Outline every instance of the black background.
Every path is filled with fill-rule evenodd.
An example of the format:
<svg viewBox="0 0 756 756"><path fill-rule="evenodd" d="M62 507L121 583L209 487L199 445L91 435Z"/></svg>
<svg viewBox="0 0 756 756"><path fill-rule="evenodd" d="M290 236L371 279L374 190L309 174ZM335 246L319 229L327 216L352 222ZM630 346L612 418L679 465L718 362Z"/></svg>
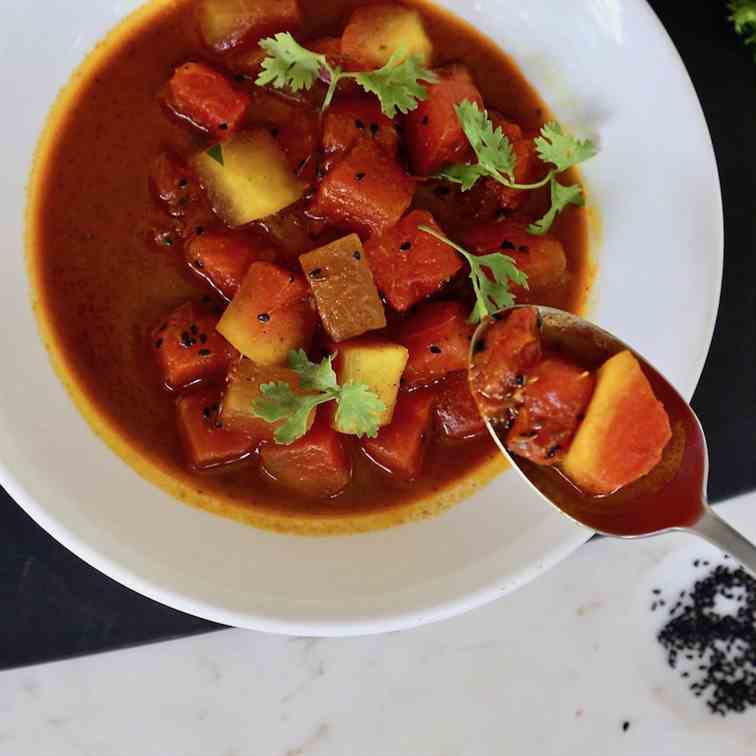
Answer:
<svg viewBox="0 0 756 756"><path fill-rule="evenodd" d="M753 252L756 233L756 64L750 51L742 45L727 22L725 2L658 0L651 2L684 59L703 106L717 154L725 211L725 268L721 305L712 349L693 401L706 433L711 453L710 498L713 502L756 488L756 391L756 259ZM79 560L45 534L0 488L0 669L216 629L217 625L177 612L129 591ZM653 129L660 140L675 140L676 123L654 123L652 113L637 129ZM683 274L670 285L685 286ZM654 181L653 165L649 165L649 181Z"/></svg>

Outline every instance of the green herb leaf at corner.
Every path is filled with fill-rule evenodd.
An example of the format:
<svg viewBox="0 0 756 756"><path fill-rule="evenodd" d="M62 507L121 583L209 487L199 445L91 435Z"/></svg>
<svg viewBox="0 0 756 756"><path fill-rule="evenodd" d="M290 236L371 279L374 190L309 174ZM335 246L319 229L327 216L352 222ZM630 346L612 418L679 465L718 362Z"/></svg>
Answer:
<svg viewBox="0 0 756 756"><path fill-rule="evenodd" d="M741 36L745 44L749 46L756 46L756 0L730 0L728 4L729 14L729 18L732 23L737 34ZM756 49L753 50L754 57L756 57Z"/></svg>
<svg viewBox="0 0 756 756"><path fill-rule="evenodd" d="M213 159L222 166L225 166L223 152L221 144L215 144L206 151L206 154Z"/></svg>
<svg viewBox="0 0 756 756"><path fill-rule="evenodd" d="M339 399L335 417L336 426L341 432L361 437L366 436L373 438L378 434L379 426L379 415L386 410L384 402L364 384L349 382L341 387Z"/></svg>
<svg viewBox="0 0 756 756"><path fill-rule="evenodd" d="M556 218L561 211L570 204L578 206L583 206L585 201L582 187L578 184L564 186L557 181L556 177L552 177L550 184L551 204L550 208L544 216L534 223L528 226L528 233L539 236L546 234L551 228Z"/></svg>

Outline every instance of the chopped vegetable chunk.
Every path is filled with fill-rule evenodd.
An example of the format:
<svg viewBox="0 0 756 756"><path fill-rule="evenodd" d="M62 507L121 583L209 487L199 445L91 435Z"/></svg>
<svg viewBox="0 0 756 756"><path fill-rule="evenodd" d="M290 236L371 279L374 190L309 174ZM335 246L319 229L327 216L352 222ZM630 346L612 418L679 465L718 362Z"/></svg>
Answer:
<svg viewBox="0 0 756 756"><path fill-rule="evenodd" d="M171 390L178 390L200 381L213 379L223 376L234 353L233 347L215 330L219 318L196 303L186 302L160 321L151 334L150 345L156 357L164 385Z"/></svg>
<svg viewBox="0 0 756 756"><path fill-rule="evenodd" d="M472 438L485 434L486 430L485 424L471 393L466 370L449 374L438 388L438 398L435 410L436 424L441 434L449 438L457 440Z"/></svg>
<svg viewBox="0 0 756 756"><path fill-rule="evenodd" d="M405 216L400 223L383 234L371 237L364 247L378 286L392 307L398 311L404 311L416 303L441 289L463 266L463 260L450 247L427 233L418 230L418 226L426 225L443 234L431 215L425 211L415 210Z"/></svg>
<svg viewBox="0 0 756 756"><path fill-rule="evenodd" d="M668 416L662 403L656 399L651 386L638 361L630 351L623 351L611 358L599 370L594 394L581 425L561 468L585 492L597 494L608 494L642 477L658 464L672 435Z"/></svg>
<svg viewBox="0 0 756 756"><path fill-rule="evenodd" d="M197 469L204 469L218 466L240 460L249 455L252 449L251 441L246 435L228 430L218 416L220 397L218 388L208 388L183 395L177 400L177 419L180 436L190 464Z"/></svg>
<svg viewBox="0 0 756 756"><path fill-rule="evenodd" d="M429 96L405 117L405 135L411 168L416 175L427 176L435 173L446 164L453 162L463 162L471 150L469 142L458 119L454 106L466 100L483 107L483 100L467 68L462 65L455 65L435 71L441 80L427 87Z"/></svg>
<svg viewBox="0 0 756 756"><path fill-rule="evenodd" d="M313 292L322 323L331 338L337 343L386 326L385 313L359 238L355 233L325 246L302 255L299 259L304 272Z"/></svg>
<svg viewBox="0 0 756 756"><path fill-rule="evenodd" d="M231 226L240 226L276 213L300 199L305 189L305 184L296 178L282 149L267 130L260 129L255 131L241 132L221 146L217 146L208 152L201 152L193 158L192 165L206 190L216 213Z"/></svg>
<svg viewBox="0 0 756 756"><path fill-rule="evenodd" d="M507 408L512 406L509 396L513 391L524 384L524 376L542 357L542 352L537 309L529 307L515 309L505 315L504 319L491 324L482 341L474 345L474 360L470 373L470 383L478 401L487 416L500 419Z"/></svg>
<svg viewBox="0 0 756 756"><path fill-rule="evenodd" d="M392 419L402 376L408 359L408 352L403 346L383 339L372 337L363 337L339 344L335 365L340 385L350 382L366 385L386 407L377 421L380 426L388 425ZM334 429L344 432L334 418Z"/></svg>
<svg viewBox="0 0 756 756"><path fill-rule="evenodd" d="M433 53L432 43L425 30L422 18L418 11L393 3L375 4L357 8L353 13L343 32L341 47L343 53L365 70L379 68L387 63L395 52L402 53L402 59L411 56L416 56L424 63L429 63Z"/></svg>
<svg viewBox="0 0 756 756"><path fill-rule="evenodd" d="M351 478L351 461L338 434L329 425L328 412L321 408L318 412L313 426L307 434L290 445L265 444L261 450L261 459L264 469L280 483L291 490L311 498L327 498L335 495L347 486Z"/></svg>
<svg viewBox="0 0 756 756"><path fill-rule="evenodd" d="M409 358L404 377L409 385L429 383L451 372L467 369L468 364L470 340L474 329L467 321L467 312L465 306L458 301L428 303L420 308L417 313L403 324L399 332L399 341L409 350Z"/></svg>
<svg viewBox="0 0 756 756"><path fill-rule="evenodd" d="M561 284L566 274L567 264L564 248L561 242L551 235L534 236L528 233L526 225L513 221L501 221L476 226L463 235L464 243L470 251L478 255L499 251L513 258L518 268L528 276L529 292ZM516 292L519 297L524 296L524 291L517 287Z"/></svg>
<svg viewBox="0 0 756 756"><path fill-rule="evenodd" d="M276 255L274 250L254 244L244 237L223 231L203 231L203 233L192 236L184 247L185 257L192 271L206 280L227 299L231 300L235 296L250 265L253 260L273 262Z"/></svg>
<svg viewBox="0 0 756 756"><path fill-rule="evenodd" d="M297 0L200 0L198 7L198 18L200 29L205 44L219 52L225 51L242 44L251 44L270 34L287 30L292 31L300 28L302 20Z"/></svg>
<svg viewBox="0 0 756 756"><path fill-rule="evenodd" d="M265 262L253 262L237 293L218 324L218 331L244 355L263 366L283 364L290 350L308 346L316 325L316 316L307 299L307 286L301 276L295 275L276 265Z"/></svg>
<svg viewBox="0 0 756 756"><path fill-rule="evenodd" d="M405 481L414 480L420 476L428 443L433 413L433 407L436 400L433 390L422 389L409 392L401 392L397 403L392 423L381 430L376 438L366 440L363 444L364 450L373 461L398 478Z"/></svg>
<svg viewBox="0 0 756 756"><path fill-rule="evenodd" d="M190 62L177 68L167 86L166 104L177 115L210 134L216 140L225 141L237 130L245 115L250 103L250 97L244 92L233 87L227 78L205 64Z"/></svg>
<svg viewBox="0 0 756 756"><path fill-rule="evenodd" d="M381 233L398 222L411 203L416 183L402 168L398 161L373 142L364 140L358 142L346 156L330 170L319 186L311 212L336 224L345 226L367 236L373 233Z"/></svg>
<svg viewBox="0 0 756 756"><path fill-rule="evenodd" d="M328 160L328 168L338 158L350 150L358 141L367 140L373 141L383 149L390 156L394 157L398 154L399 138L394 122L382 113L379 101L374 97L363 94L339 97L335 100L325 115L324 120L322 146Z"/></svg>
<svg viewBox="0 0 756 756"><path fill-rule="evenodd" d="M231 367L222 403L221 418L226 428L246 434L251 440L255 449L261 442L274 442L274 432L283 424L284 420L268 422L253 413L253 404L261 395L260 387L267 383L285 382L295 394L301 394L299 375L289 368L270 366L261 366L247 359L243 359ZM306 425L308 431L314 421L315 413L313 408Z"/></svg>
<svg viewBox="0 0 756 756"><path fill-rule="evenodd" d="M507 436L507 447L514 453L527 458L540 465L555 465L562 460L583 417L592 395L595 383L594 375L564 358L547 356L527 372L523 388L514 395L517 406L515 421Z"/></svg>

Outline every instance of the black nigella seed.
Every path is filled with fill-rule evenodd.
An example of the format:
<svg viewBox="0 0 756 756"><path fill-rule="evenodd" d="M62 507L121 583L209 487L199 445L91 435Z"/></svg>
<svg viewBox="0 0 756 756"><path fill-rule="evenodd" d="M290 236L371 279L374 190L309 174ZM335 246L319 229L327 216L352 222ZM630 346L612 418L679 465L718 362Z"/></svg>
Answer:
<svg viewBox="0 0 756 756"><path fill-rule="evenodd" d="M178 183L178 187L180 188L184 188L189 185L188 184L188 180L185 178L181 178Z"/></svg>
<svg viewBox="0 0 756 756"><path fill-rule="evenodd" d="M205 230L203 226L200 225L195 228L195 232L197 236L204 234Z"/></svg>
<svg viewBox="0 0 756 756"><path fill-rule="evenodd" d="M259 322L265 323L269 321L270 321L270 314L264 312L259 314L258 314L257 318Z"/></svg>
<svg viewBox="0 0 756 756"><path fill-rule="evenodd" d="M426 126L429 122L429 116L427 115L425 115L422 120L422 125Z"/></svg>
<svg viewBox="0 0 756 756"><path fill-rule="evenodd" d="M308 159L304 157L299 163L297 167L297 172L301 171L302 169L306 164Z"/></svg>
<svg viewBox="0 0 756 756"><path fill-rule="evenodd" d="M201 344L205 344L207 342L208 338L207 334L203 334L205 333L201 334L200 333L199 340Z"/></svg>
<svg viewBox="0 0 756 756"><path fill-rule="evenodd" d="M431 345L430 348L430 352L436 354L440 354L442 351L440 347L436 345Z"/></svg>
<svg viewBox="0 0 756 756"><path fill-rule="evenodd" d="M557 444L548 449L546 457L549 459L553 458L557 454L560 449L560 445Z"/></svg>
<svg viewBox="0 0 756 756"><path fill-rule="evenodd" d="M657 588L656 588L651 592L654 593L655 595L659 595L662 593L661 589Z"/></svg>
<svg viewBox="0 0 756 756"><path fill-rule="evenodd" d="M163 338L161 337L156 340L154 345L156 349L162 348L161 347L163 343Z"/></svg>
<svg viewBox="0 0 756 756"><path fill-rule="evenodd" d="M622 724L622 730L623 732L627 732L629 730L630 726L630 722L628 721L624 721Z"/></svg>
<svg viewBox="0 0 756 756"><path fill-rule="evenodd" d="M500 245L500 249L506 251L510 250L514 251L515 250L515 246L512 242L508 240L503 240Z"/></svg>
<svg viewBox="0 0 756 756"><path fill-rule="evenodd" d="M517 374L515 378L515 386L520 387L524 386L525 382L525 378L523 374Z"/></svg>
<svg viewBox="0 0 756 756"><path fill-rule="evenodd" d="M204 267L203 263L201 259L197 258L194 262L194 266L198 269L203 269Z"/></svg>
<svg viewBox="0 0 756 756"><path fill-rule="evenodd" d="M221 130L224 131L228 130L229 127L227 123L222 123L217 127Z"/></svg>
<svg viewBox="0 0 756 756"><path fill-rule="evenodd" d="M365 129L365 125L363 121L361 119L357 119L355 122L355 127L358 129L363 130Z"/></svg>
<svg viewBox="0 0 756 756"><path fill-rule="evenodd" d="M355 177L357 181L361 181L365 178L366 174L364 172L360 172L356 174Z"/></svg>
<svg viewBox="0 0 756 756"><path fill-rule="evenodd" d="M312 279L317 279L315 280L322 278L322 273L323 275L322 269L318 267L313 269L309 272L309 277Z"/></svg>
<svg viewBox="0 0 756 756"><path fill-rule="evenodd" d="M199 330L196 324L192 324L190 328L191 333L194 337L195 336L199 333Z"/></svg>
<svg viewBox="0 0 756 756"><path fill-rule="evenodd" d="M480 339L475 343L474 348L474 352L476 353L480 353L486 350L486 343L484 339Z"/></svg>
<svg viewBox="0 0 756 756"><path fill-rule="evenodd" d="M278 137L279 133L279 128L277 127L273 127L270 132L273 137L276 138Z"/></svg>
<svg viewBox="0 0 756 756"><path fill-rule="evenodd" d="M211 355L211 351L208 349L200 349L198 353L200 357L207 357Z"/></svg>
<svg viewBox="0 0 756 756"><path fill-rule="evenodd" d="M204 407L202 413L205 419L209 419L212 413L211 409L208 405L208 407Z"/></svg>
<svg viewBox="0 0 756 756"><path fill-rule="evenodd" d="M400 245L400 250L406 252L410 250L412 246L412 243L408 241L404 242Z"/></svg>
<svg viewBox="0 0 756 756"><path fill-rule="evenodd" d="M370 130L372 135L375 136L378 134L380 127L375 123L371 123L370 126Z"/></svg>
<svg viewBox="0 0 756 756"><path fill-rule="evenodd" d="M353 258L358 261L361 260L361 253L358 251L354 251L353 254Z"/></svg>
<svg viewBox="0 0 756 756"><path fill-rule="evenodd" d="M522 253L528 253L529 251L529 247L525 245L521 245L518 247L518 251Z"/></svg>

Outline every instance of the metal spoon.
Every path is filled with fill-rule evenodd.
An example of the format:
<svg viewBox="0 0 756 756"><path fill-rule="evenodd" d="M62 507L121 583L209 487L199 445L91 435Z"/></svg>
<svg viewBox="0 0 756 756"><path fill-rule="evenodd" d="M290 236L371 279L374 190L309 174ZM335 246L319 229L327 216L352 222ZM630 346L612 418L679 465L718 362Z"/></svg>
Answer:
<svg viewBox="0 0 756 756"><path fill-rule="evenodd" d="M712 510L706 500L708 457L706 442L700 423L690 406L666 379L640 354L608 332L572 314L551 307L537 306L542 324L541 335L545 347L557 350L567 356L574 356L579 364L597 367L617 352L628 349L637 357L658 398L664 405L669 416L673 434L660 463L642 479L610 495L599 497L585 495L555 468L541 466L510 453L496 427L483 414L488 429L498 447L512 465L539 494L563 514L576 522L604 535L625 538L647 537L674 531L684 531L696 534L731 555L756 576L756 546ZM473 336L470 359L471 364L493 321L489 319L482 322ZM511 310L534 305L516 305L503 311L502 316Z"/></svg>

